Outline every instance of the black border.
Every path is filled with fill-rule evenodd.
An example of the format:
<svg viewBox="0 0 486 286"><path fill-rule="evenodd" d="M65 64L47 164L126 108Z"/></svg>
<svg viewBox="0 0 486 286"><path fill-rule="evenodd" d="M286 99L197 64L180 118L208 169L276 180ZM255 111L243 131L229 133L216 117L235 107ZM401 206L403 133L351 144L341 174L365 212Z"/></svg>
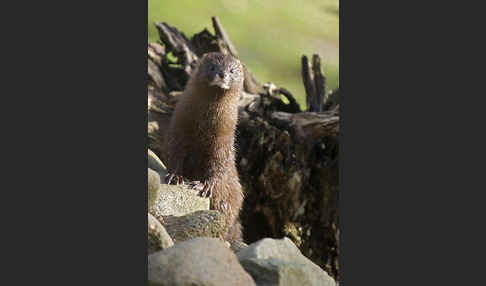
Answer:
<svg viewBox="0 0 486 286"><path fill-rule="evenodd" d="M49 285L147 285L147 279L147 202L146 192L147 178L147 137L147 1L86 1L60 2L25 3L3 10L13 16L4 27L10 32L4 34L2 47L11 48L3 51L7 59L2 65L5 70L2 87L12 87L2 92L4 101L5 143L12 142L2 148L6 153L2 160L7 168L4 174L3 221L2 239L6 247L1 256L9 263L2 278L12 280L1 285L21 285L45 283Z"/></svg>
<svg viewBox="0 0 486 286"><path fill-rule="evenodd" d="M473 224L483 201L474 197L479 189L484 189L484 181L479 174L483 168L470 160L481 161L484 153L484 140L478 138L477 130L483 130L483 105L478 102L484 83L469 65L483 62L484 44L472 43L484 25L477 23L481 9L466 5L462 7L423 1L391 2L353 2L340 0L340 83L346 103L341 105L340 170L341 245L340 266L342 285L476 285L473 271L481 264L467 257L478 253L476 241L480 239ZM484 223L476 218L478 227ZM343 89L343 78L348 82Z"/></svg>

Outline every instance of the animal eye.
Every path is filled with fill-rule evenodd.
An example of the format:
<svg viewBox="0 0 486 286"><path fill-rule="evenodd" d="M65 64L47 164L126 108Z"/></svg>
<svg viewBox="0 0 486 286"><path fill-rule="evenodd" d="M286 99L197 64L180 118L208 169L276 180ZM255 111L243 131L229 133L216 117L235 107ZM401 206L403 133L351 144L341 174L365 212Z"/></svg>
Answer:
<svg viewBox="0 0 486 286"><path fill-rule="evenodd" d="M235 69L231 69L230 72L230 73L234 74L235 73Z"/></svg>

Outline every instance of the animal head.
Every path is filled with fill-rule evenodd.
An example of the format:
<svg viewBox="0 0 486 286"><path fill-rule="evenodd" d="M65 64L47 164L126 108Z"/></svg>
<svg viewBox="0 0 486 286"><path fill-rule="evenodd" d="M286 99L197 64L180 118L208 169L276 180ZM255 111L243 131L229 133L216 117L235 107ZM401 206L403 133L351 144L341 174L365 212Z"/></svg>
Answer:
<svg viewBox="0 0 486 286"><path fill-rule="evenodd" d="M223 90L236 90L242 88L244 76L243 73L243 68L239 60L229 55L225 55L218 52L206 53L201 60L198 70L199 79L204 81L208 86Z"/></svg>

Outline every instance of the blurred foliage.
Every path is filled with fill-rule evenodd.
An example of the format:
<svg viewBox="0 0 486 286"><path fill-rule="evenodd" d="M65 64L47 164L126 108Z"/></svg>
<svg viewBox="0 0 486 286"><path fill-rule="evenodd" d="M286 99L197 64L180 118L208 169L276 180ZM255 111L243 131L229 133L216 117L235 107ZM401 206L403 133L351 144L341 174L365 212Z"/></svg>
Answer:
<svg viewBox="0 0 486 286"><path fill-rule="evenodd" d="M148 42L158 41L158 34L153 24L155 22L166 22L170 25L176 27L189 37L205 28L212 32L211 16L218 16L220 20L243 60L262 83L270 81L291 91L304 109L305 106L305 92L300 73L300 61L303 54L311 57L313 53L318 53L322 59L322 63L327 82L327 90L338 87L339 81L339 0L211 0L206 1L174 0L148 0Z"/></svg>

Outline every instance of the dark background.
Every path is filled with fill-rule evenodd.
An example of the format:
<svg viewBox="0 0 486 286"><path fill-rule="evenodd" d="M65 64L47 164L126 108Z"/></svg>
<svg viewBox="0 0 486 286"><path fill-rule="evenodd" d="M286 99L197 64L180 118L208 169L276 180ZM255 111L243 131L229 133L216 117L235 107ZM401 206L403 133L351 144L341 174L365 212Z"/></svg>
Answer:
<svg viewBox="0 0 486 286"><path fill-rule="evenodd" d="M14 15L15 21L4 17L2 45L2 122L3 141L2 254L4 260L3 285L21 285L39 283L70 285L144 285L146 278L146 82L147 3L142 1L20 3L1 10L5 14ZM482 261L473 261L481 255L484 200L475 197L484 190L484 171L483 106L479 101L483 96L481 28L485 25L477 22L479 9L442 3L440 7L423 3L353 2L340 1L340 86L343 92L341 135L341 253L342 285L480 285Z"/></svg>

